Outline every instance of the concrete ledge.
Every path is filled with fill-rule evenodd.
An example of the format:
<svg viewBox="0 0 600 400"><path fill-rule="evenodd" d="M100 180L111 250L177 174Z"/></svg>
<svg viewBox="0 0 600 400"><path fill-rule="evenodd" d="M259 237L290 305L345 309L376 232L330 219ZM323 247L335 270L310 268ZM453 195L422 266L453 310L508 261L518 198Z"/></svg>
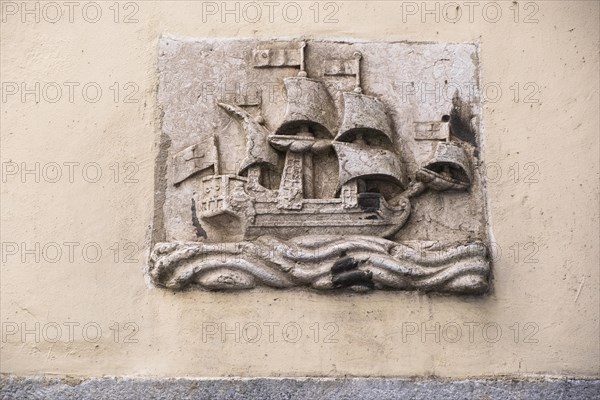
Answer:
<svg viewBox="0 0 600 400"><path fill-rule="evenodd" d="M223 399L232 400L243 399L294 400L330 399L339 400L372 399L380 400L403 399L419 400L478 399L542 399L546 400L581 399L600 399L600 380L558 379L520 380L516 379L438 380L429 379L415 380L384 378L361 378L339 379L317 378L226 378L204 379L145 379L123 378L92 378L88 379L28 378L3 376L0 380L0 397L4 400L25 400L29 399L50 400L101 400L130 399L134 400L169 399L185 400L198 399Z"/></svg>

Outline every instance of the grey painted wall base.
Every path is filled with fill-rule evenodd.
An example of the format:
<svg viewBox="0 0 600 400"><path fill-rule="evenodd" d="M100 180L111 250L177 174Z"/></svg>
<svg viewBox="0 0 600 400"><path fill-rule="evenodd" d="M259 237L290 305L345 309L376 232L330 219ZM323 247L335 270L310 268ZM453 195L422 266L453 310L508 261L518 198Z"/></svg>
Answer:
<svg viewBox="0 0 600 400"><path fill-rule="evenodd" d="M488 379L451 381L425 379L415 380L384 378L362 378L340 379L314 378L265 378L163 379L100 378L83 379L26 378L2 376L0 396L3 400L25 400L29 399L50 400L105 400L128 399L134 400L171 399L183 400L200 399L222 399L233 400L244 399L293 400L332 399L336 400L375 399L379 400L404 399L416 400L481 399L542 399L546 400L573 399L600 399L600 380L558 379L521 380Z"/></svg>

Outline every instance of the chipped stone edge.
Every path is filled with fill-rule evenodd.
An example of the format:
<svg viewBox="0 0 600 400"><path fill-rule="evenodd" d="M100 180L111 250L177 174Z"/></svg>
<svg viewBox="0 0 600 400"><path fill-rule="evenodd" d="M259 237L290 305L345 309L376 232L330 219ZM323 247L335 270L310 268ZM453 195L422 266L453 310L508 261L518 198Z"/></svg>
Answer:
<svg viewBox="0 0 600 400"><path fill-rule="evenodd" d="M61 399L159 399L175 398L179 399L224 398L232 400L241 399L367 399L376 398L380 400L403 398L436 400L440 399L463 398L509 399L519 398L556 400L566 398L589 399L600 399L600 381L597 377L589 378L526 377L514 378L505 377L451 380L429 378L419 379L397 378L120 378L26 377L3 374L0 378L0 398L8 400L44 399L48 400Z"/></svg>

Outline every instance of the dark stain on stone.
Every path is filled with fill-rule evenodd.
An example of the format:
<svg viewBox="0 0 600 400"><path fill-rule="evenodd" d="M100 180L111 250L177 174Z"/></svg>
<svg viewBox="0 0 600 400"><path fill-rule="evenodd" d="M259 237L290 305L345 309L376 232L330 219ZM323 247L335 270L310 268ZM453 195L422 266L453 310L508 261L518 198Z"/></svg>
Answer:
<svg viewBox="0 0 600 400"><path fill-rule="evenodd" d="M358 204L361 209L366 212L374 212L380 209L381 205L380 204L381 196L379 193L366 192L362 193L359 193L357 201Z"/></svg>
<svg viewBox="0 0 600 400"><path fill-rule="evenodd" d="M336 287L365 286L369 288L374 288L374 284L372 280L372 271L367 271L355 270L341 273L333 276L332 281L333 285Z"/></svg>
<svg viewBox="0 0 600 400"><path fill-rule="evenodd" d="M454 96L452 102L453 104L450 116L450 128L452 135L456 138L471 144L475 149L475 155L477 158L479 149L478 147L477 132L472 128L471 121L474 116L473 114L471 105L461 99L457 92Z"/></svg>
<svg viewBox="0 0 600 400"><path fill-rule="evenodd" d="M359 261L351 257L343 257L335 262L331 269L332 279L333 286L338 288L354 286L364 286L370 288L374 288L374 284L372 280L372 272L359 270L357 269L359 265Z"/></svg>
<svg viewBox="0 0 600 400"><path fill-rule="evenodd" d="M334 275L357 268L358 266L358 261L351 257L345 257L340 259L335 262L331 269L331 273Z"/></svg>
<svg viewBox="0 0 600 400"><path fill-rule="evenodd" d="M196 231L196 235L199 239L201 237L205 239L207 238L207 234L205 230L202 227L197 217L196 210L196 206L194 198L192 198L192 203L191 207L192 215L192 223L194 226Z"/></svg>

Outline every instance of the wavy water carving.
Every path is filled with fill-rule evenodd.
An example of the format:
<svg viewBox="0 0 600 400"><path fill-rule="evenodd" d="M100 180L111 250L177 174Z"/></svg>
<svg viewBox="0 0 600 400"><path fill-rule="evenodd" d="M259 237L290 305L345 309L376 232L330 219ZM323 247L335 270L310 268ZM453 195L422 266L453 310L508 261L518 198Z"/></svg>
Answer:
<svg viewBox="0 0 600 400"><path fill-rule="evenodd" d="M482 242L475 242L441 247L429 246L426 242L402 244L379 238L360 236L336 237L328 236L307 236L284 241L272 237L259 239L253 242L225 243L196 243L184 242L158 243L151 254L148 274L157 286L178 290L194 286L212 290L249 289L259 286L278 288L287 288L303 286L321 290L341 288L350 288L358 290L381 289L412 290L471 293L481 293L487 290L490 270L486 247Z"/></svg>

